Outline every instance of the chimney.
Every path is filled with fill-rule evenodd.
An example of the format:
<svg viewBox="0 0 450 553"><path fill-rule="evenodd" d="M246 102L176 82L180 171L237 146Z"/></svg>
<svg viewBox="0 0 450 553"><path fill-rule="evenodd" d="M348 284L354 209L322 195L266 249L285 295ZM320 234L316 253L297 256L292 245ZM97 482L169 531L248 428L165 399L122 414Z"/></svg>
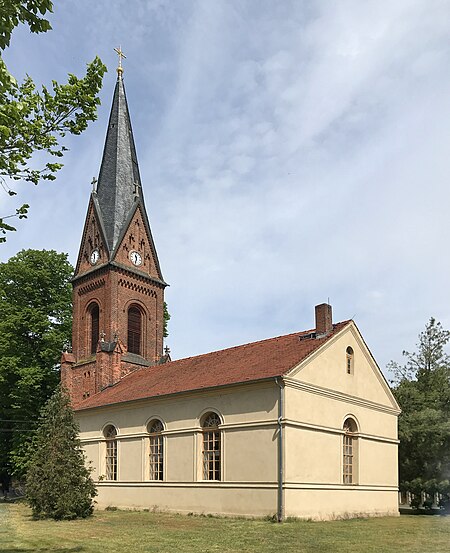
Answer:
<svg viewBox="0 0 450 553"><path fill-rule="evenodd" d="M326 303L315 306L315 326L316 334L321 335L325 335L332 331L333 327L332 318L332 306Z"/></svg>

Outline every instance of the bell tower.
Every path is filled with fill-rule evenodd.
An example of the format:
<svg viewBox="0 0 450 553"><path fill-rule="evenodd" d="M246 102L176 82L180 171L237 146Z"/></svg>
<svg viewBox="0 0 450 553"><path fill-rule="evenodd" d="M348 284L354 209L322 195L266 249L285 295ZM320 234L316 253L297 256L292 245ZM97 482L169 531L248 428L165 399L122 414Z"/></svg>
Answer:
<svg viewBox="0 0 450 553"><path fill-rule="evenodd" d="M163 278L145 206L134 141L122 75L123 71L120 62L98 180L94 179L73 280L73 315L72 352L63 352L61 364L61 377L63 385L68 389L73 403L78 404L88 397L117 382L128 373L142 366L149 366L163 361L164 290L167 285ZM119 61L124 56L119 49Z"/></svg>

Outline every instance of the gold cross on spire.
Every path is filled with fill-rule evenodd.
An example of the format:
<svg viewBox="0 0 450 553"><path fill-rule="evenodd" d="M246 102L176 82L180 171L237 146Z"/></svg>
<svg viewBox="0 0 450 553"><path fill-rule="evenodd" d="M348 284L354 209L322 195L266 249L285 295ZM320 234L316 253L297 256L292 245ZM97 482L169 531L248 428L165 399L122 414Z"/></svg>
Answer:
<svg viewBox="0 0 450 553"><path fill-rule="evenodd" d="M114 51L118 54L119 60L119 64L117 70L119 77L121 77L123 72L122 63L122 58L126 59L126 57L122 50L120 45L119 48L114 48Z"/></svg>

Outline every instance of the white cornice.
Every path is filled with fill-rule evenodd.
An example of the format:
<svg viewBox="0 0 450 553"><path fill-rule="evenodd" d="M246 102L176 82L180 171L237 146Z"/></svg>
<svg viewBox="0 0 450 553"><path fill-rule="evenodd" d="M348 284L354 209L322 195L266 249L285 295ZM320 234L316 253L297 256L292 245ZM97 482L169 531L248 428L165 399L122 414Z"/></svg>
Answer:
<svg viewBox="0 0 450 553"><path fill-rule="evenodd" d="M387 491L398 492L398 486L380 485L373 485L355 484L351 485L345 484L317 483L293 482L285 482L283 486L284 489L289 489L308 490L315 489L320 490L351 491Z"/></svg>
<svg viewBox="0 0 450 553"><path fill-rule="evenodd" d="M379 411L399 416L400 410L357 397L330 389L307 383L299 381L289 377L284 377L283 380L286 386L304 391L310 393L327 397L335 400L342 401L367 408L373 410Z"/></svg>
<svg viewBox="0 0 450 553"><path fill-rule="evenodd" d="M276 427L279 422L275 419L270 419L268 420L254 421L243 423L226 423L219 426L220 430L231 430L238 429L245 430L257 427ZM194 426L178 429L168 429L161 432L162 436L169 435L174 435L191 434L202 431L202 426ZM127 434L118 434L116 439L119 440L146 438L149 436L148 431L142 430L144 431ZM89 443L106 441L103 435L99 434L98 436L89 437L80 439L82 443Z"/></svg>
<svg viewBox="0 0 450 553"><path fill-rule="evenodd" d="M295 421L290 419L286 419L281 422L285 426L300 428L307 430L334 434L341 435L345 434L345 431L341 428L336 428L324 426L301 422ZM359 439L364 439L368 440L394 444L398 444L400 440L396 439L378 435L363 433L357 433L353 435Z"/></svg>
<svg viewBox="0 0 450 553"><path fill-rule="evenodd" d="M219 425L221 430L250 430L254 428L277 428L278 424L278 420L272 418L271 420L255 421L243 423L232 423ZM289 419L282 419L281 423L283 427L287 426L300 428L313 431L336 434L341 435L345 432L340 428L336 428L296 421ZM164 430L161 434L164 436L171 436L192 434L203 431L199 425L180 429ZM395 439L377 435L362 433L358 433L357 438L396 444L400 442ZM144 431L127 434L118 434L116 439L119 441L127 440L148 438L149 434ZM81 439L82 444L102 442L107 441L101 433L100 435Z"/></svg>

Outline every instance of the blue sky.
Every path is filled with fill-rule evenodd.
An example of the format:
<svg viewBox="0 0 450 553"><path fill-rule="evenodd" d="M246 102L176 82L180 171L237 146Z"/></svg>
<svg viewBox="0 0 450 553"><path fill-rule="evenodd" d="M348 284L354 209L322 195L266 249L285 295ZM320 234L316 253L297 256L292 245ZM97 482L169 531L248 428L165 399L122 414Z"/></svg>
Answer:
<svg viewBox="0 0 450 553"><path fill-rule="evenodd" d="M5 59L16 78L28 73L40 84L63 79L69 71L81 76L86 63L98 54L108 66L98 120L80 137L69 138L65 166L54 183L18 185L18 201L31 203L30 215L0 248L1 262L26 247L68 252L72 264L76 259L93 176L98 175L117 66L113 48L121 44L126 56L124 77L148 212L164 276L171 285L165 296L172 316L167 343L177 358L313 327L314 305L330 299L335 320L354 318L382 369L390 359L401 360L402 349L413 349L418 334L432 315L450 328L449 243L450 167L450 4L444 0L366 1L166 0L122 2L70 0L56 3L51 32L34 36L25 28L16 29ZM0 195L1 215L8 213L15 205L4 195Z"/></svg>

